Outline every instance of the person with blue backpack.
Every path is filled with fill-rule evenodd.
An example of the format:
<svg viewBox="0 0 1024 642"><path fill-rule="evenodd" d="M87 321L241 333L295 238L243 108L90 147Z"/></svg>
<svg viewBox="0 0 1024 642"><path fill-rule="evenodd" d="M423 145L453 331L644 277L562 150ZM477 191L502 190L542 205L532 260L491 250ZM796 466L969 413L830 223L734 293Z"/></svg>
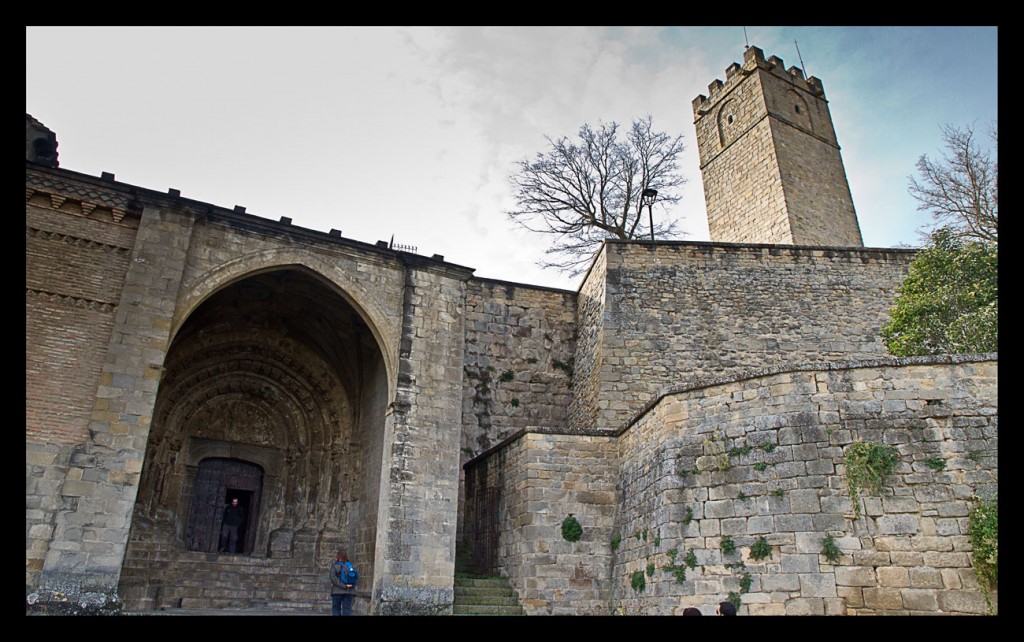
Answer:
<svg viewBox="0 0 1024 642"><path fill-rule="evenodd" d="M352 601L358 577L358 572L349 560L345 551L338 551L330 570L332 606L332 616L352 616Z"/></svg>

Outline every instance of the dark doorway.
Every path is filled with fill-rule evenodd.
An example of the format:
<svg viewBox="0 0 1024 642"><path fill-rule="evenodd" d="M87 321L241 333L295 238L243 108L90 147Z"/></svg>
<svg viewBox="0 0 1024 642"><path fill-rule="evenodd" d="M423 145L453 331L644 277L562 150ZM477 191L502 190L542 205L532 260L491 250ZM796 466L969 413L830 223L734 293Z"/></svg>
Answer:
<svg viewBox="0 0 1024 642"><path fill-rule="evenodd" d="M199 463L194 488L187 532L187 546L189 550L205 552L217 552L224 509L234 497L245 510L245 522L239 527L238 553L251 554L255 545L263 472L261 466L241 460L222 458L207 458Z"/></svg>

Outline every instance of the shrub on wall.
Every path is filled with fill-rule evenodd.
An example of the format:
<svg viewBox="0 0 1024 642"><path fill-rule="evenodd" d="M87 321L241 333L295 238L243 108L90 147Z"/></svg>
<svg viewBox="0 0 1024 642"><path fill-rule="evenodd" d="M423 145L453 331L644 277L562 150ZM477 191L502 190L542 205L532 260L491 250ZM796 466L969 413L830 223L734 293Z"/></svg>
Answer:
<svg viewBox="0 0 1024 642"><path fill-rule="evenodd" d="M750 548L750 557L755 560L759 560L771 557L771 547L764 536L760 536Z"/></svg>
<svg viewBox="0 0 1024 642"><path fill-rule="evenodd" d="M846 474L848 488L856 519L860 517L860 491L865 490L874 495L879 495L885 477L892 473L899 458L899 452L895 447L873 442L864 442L858 440L848 446L846 453Z"/></svg>
<svg viewBox="0 0 1024 642"><path fill-rule="evenodd" d="M989 501L978 500L974 507L969 512L969 534L972 546L972 564L976 577L985 597L990 613L995 612L990 597L990 591L997 587L998 571L998 505L995 500Z"/></svg>
<svg viewBox="0 0 1024 642"><path fill-rule="evenodd" d="M569 542L573 542L577 541L581 538L583 529L577 519L571 513L562 521L561 528L563 538Z"/></svg>

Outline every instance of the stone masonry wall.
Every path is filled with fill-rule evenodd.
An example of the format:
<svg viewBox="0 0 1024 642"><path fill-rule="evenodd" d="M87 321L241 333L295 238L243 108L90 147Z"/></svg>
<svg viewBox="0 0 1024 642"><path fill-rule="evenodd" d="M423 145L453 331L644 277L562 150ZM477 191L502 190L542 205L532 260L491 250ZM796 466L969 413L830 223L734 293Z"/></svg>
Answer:
<svg viewBox="0 0 1024 642"><path fill-rule="evenodd" d="M887 354L879 334L914 252L910 250L715 244L693 242L624 243L607 241L607 296L599 344L589 338L582 313L577 353L594 348L596 355L577 356L577 363L594 363L599 385L584 379L589 387L600 387L599 401L585 400L597 413L594 429L616 429L663 387L762 368L808 363L867 359Z"/></svg>
<svg viewBox="0 0 1024 642"><path fill-rule="evenodd" d="M451 614L454 596L455 548L457 533L463 354L466 271L426 266L409 268L406 275L397 395L385 426L385 448L377 526L377 554L372 602L374 614Z"/></svg>
<svg viewBox="0 0 1024 642"><path fill-rule="evenodd" d="M26 534L26 585L36 585L52 537L56 514L74 500L62 497L60 492L70 463L79 461L100 380L102 363L115 323L115 316L138 225L138 216L124 218L128 200L100 187L73 190L74 198L68 198L68 185L46 173L27 172L26 241Z"/></svg>
<svg viewBox="0 0 1024 642"><path fill-rule="evenodd" d="M499 573L511 580L528 615L608 615L608 581L611 559L608 544L612 531L617 499L616 482L618 471L615 437L524 433L485 456L498 464L487 467L488 485L501 496L498 506L500 538L498 544ZM561 523L571 512L584 529L580 540L571 543L562 537Z"/></svg>
<svg viewBox="0 0 1024 642"><path fill-rule="evenodd" d="M490 280L472 279L467 284L465 319L466 330L462 412L463 422L462 446L465 461L485 451L520 430L535 428L560 428L565 425L572 379L564 366L572 362L575 346L575 293Z"/></svg>
<svg viewBox="0 0 1024 642"><path fill-rule="evenodd" d="M70 594L95 593L110 595L116 591L130 526L161 369L169 341L171 318L188 247L192 219L174 208L144 205L114 321L114 328L101 361L102 368L89 421L87 438L76 447L58 494L62 503L53 520L53 532L39 580L42 589Z"/></svg>
<svg viewBox="0 0 1024 642"><path fill-rule="evenodd" d="M863 243L839 148L819 141L813 136L786 123L772 120L772 138L780 149L802 149L801 154L782 154L778 156L779 169L790 219L793 243L800 245L837 245L860 247Z"/></svg>
<svg viewBox="0 0 1024 642"><path fill-rule="evenodd" d="M992 355L982 357L898 359L771 373L672 392L661 398L620 436L622 501L616 527L622 542L615 556L612 603L617 612L669 615L694 605L710 616L729 592L742 593L741 615L885 614L983 614L987 609L971 568L967 516L973 495L994 498L997 480L997 364ZM901 459L878 497L862 491L862 516L855 519L845 479L845 449L857 439L894 445ZM842 555L834 564L821 554L824 537L832 535ZM751 546L762 536L770 548L770 558L752 559ZM664 567L672 567L671 551L675 551L675 565L686 569L683 583ZM634 590L631 583L636 572L646 579L644 590ZM723 550L726 536L735 544L736 553Z"/></svg>
<svg viewBox="0 0 1024 642"><path fill-rule="evenodd" d="M608 289L607 274L608 267L618 268L618 254L609 253L607 243L596 254L590 269L581 284L577 301L577 333L575 354L572 364L573 393L570 400L568 428L574 431L592 430L596 426L601 400L601 359L604 337L607 294Z"/></svg>

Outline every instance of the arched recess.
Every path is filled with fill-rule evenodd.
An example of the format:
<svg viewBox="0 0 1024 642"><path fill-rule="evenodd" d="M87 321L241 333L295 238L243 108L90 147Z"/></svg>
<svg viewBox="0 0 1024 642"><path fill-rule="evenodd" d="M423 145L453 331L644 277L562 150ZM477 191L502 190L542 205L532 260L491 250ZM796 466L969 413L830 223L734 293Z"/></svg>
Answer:
<svg viewBox="0 0 1024 642"><path fill-rule="evenodd" d="M380 274L388 274L393 269L395 302L383 300L381 292L389 289L378 282L369 285L340 266L308 252L299 253L289 249L274 249L248 254L223 263L199 276L183 289L172 321L171 340L196 308L212 295L238 281L269 271L291 270L306 271L350 305L362 318L373 335L384 358L389 381L394 382L397 369L397 355L395 351L401 326L395 323L401 303L401 296L404 274L398 266L387 267L376 265ZM394 388L389 391L389 399L394 400Z"/></svg>
<svg viewBox="0 0 1024 642"><path fill-rule="evenodd" d="M814 133L814 127L809 106L805 98L798 92L792 89L788 89L785 94L784 100L779 108L788 120L809 133Z"/></svg>
<svg viewBox="0 0 1024 642"><path fill-rule="evenodd" d="M388 370L377 332L335 287L308 269L285 265L235 278L202 299L175 331L158 391L134 513L125 564L131 566L134 548L151 542L185 554L189 552L196 501L215 501L222 510L224 498L198 499L201 462L210 458L224 458L261 468L258 506L245 552L255 557L294 559L294 568L275 566L285 584L289 573L310 572L332 551L344 546L372 578L385 415L390 395ZM161 569L160 584L172 587L174 579ZM235 485L240 492L256 492L251 487Z"/></svg>
<svg viewBox="0 0 1024 642"><path fill-rule="evenodd" d="M719 109L716 116L717 131L718 129L720 147L724 148L730 144L738 137L741 130L740 114L737 108L738 103L732 99L724 100Z"/></svg>

